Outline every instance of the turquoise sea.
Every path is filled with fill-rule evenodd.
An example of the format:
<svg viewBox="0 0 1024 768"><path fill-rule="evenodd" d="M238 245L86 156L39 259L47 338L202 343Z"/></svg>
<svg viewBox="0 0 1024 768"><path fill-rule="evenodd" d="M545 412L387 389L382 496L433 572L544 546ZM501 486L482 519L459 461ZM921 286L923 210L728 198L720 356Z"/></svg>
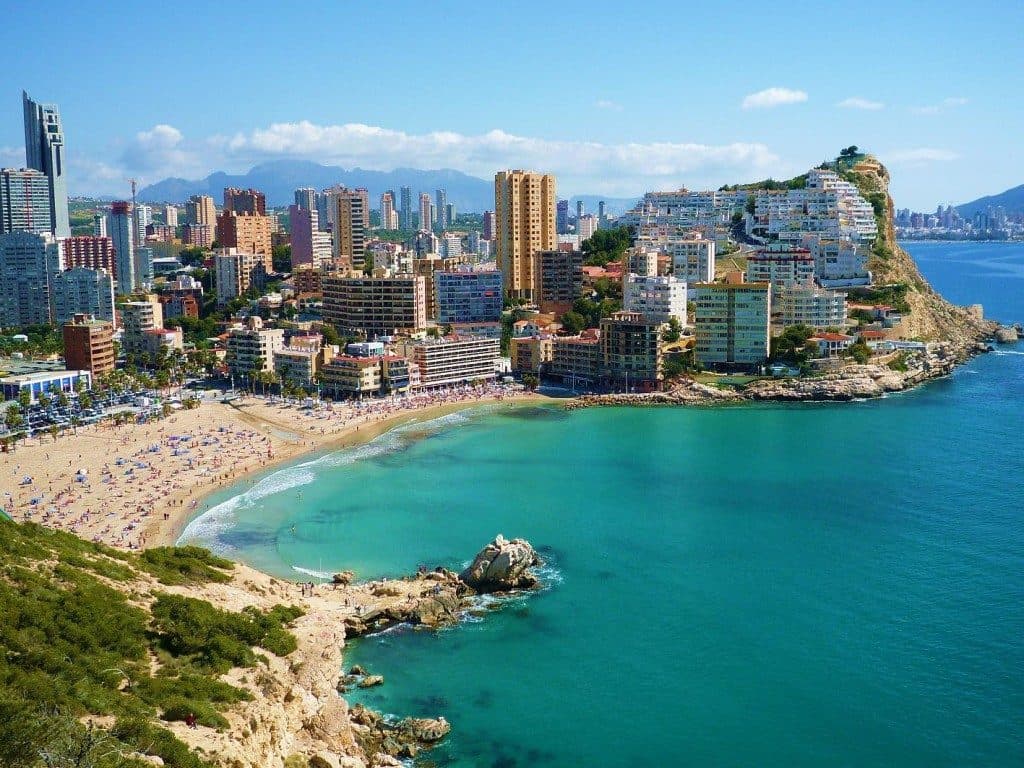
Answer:
<svg viewBox="0 0 1024 768"><path fill-rule="evenodd" d="M184 535L290 579L352 567L363 577L406 574L421 563L458 567L497 533L529 538L547 559L545 591L503 602L484 618L436 634L398 630L352 644L346 657L386 676L385 686L360 695L363 702L392 714L444 715L454 725L450 739L424 759L446 766L1009 766L1024 762L1024 343L976 359L947 379L879 401L840 405L750 406L715 409L598 409L567 413L555 408L488 407L402 428L358 449L308 459L222 494ZM956 302L983 302L990 317L1024 321L1024 247L1014 244L908 244L929 279Z"/></svg>

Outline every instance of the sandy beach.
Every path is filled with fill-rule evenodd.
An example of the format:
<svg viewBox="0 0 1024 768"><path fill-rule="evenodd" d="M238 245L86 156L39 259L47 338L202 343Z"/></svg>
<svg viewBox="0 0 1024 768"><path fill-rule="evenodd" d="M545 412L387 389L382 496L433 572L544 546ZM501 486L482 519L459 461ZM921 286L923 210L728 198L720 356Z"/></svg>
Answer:
<svg viewBox="0 0 1024 768"><path fill-rule="evenodd" d="M144 424L92 425L58 438L41 437L22 442L13 453L0 454L0 506L15 521L29 520L119 548L133 549L172 544L190 518L202 510L202 498L251 473L262 471L306 453L349 446L369 440L410 419L429 420L453 411L483 403L543 401L545 397L491 386L353 403L325 403L313 408L252 396L227 404L207 399L196 410L179 410L167 418Z"/></svg>

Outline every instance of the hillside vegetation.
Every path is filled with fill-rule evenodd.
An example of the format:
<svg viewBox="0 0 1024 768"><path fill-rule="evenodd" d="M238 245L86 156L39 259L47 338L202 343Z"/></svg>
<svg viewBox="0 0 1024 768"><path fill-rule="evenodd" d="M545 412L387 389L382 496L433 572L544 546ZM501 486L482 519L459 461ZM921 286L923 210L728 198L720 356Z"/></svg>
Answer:
<svg viewBox="0 0 1024 768"><path fill-rule="evenodd" d="M302 614L298 608L280 606L265 612L252 608L239 612L224 611L204 601L163 591L163 585L195 585L226 580L233 565L198 548L153 549L138 557L31 524L18 525L0 517L0 765L9 768L64 766L107 768L152 765L142 755L158 756L167 767L202 768L211 765L163 727L163 723L191 718L211 728L226 728L223 709L252 698L250 693L219 679L229 669L262 664L254 646L281 657L291 653L297 644L286 625Z"/></svg>

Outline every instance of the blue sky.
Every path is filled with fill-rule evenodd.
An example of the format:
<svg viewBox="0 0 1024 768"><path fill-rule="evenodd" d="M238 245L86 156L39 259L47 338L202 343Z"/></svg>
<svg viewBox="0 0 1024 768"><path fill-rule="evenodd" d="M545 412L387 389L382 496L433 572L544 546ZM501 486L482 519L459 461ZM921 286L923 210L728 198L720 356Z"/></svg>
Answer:
<svg viewBox="0 0 1024 768"><path fill-rule="evenodd" d="M506 3L478 2L250 4L244 16L228 4L184 2L142 5L50 2L45 13L27 1L0 11L0 165L23 164L20 90L59 104L64 119L73 194L124 194L128 175L149 183L169 175L197 178L213 170L242 171L266 158L295 157L375 169L452 167L485 178L501 167L527 167L557 173L561 195L588 193L622 196L683 185L698 188L802 172L852 142L879 155L891 168L896 205L927 209L938 203L957 203L1024 183L1024 106L1019 97L1024 74L1024 2L700 3Z"/></svg>

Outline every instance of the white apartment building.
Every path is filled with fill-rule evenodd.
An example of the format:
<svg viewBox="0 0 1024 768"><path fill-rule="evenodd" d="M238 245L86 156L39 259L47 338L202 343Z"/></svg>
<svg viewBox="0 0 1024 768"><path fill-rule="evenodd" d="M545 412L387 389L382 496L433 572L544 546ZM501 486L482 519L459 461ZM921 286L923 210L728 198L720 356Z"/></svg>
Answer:
<svg viewBox="0 0 1024 768"><path fill-rule="evenodd" d="M747 258L746 281L753 283L770 283L775 291L792 287L813 285L815 274L815 262L809 251L797 248L786 247L758 251Z"/></svg>
<svg viewBox="0 0 1024 768"><path fill-rule="evenodd" d="M687 326L687 282L671 276L655 276L628 274L623 287L623 306L625 311L641 313L648 322L668 323L673 316L684 326Z"/></svg>
<svg viewBox="0 0 1024 768"><path fill-rule="evenodd" d="M705 284L694 286L696 297L695 328L696 341L695 356L697 361L705 366L722 367L753 368L763 363L768 358L770 337L769 313L771 304L772 289L768 283L743 283L739 284Z"/></svg>
<svg viewBox="0 0 1024 768"><path fill-rule="evenodd" d="M598 217L592 214L585 214L578 219L576 226L576 231L578 240L581 244L592 236L596 232L599 227L599 221Z"/></svg>
<svg viewBox="0 0 1024 768"><path fill-rule="evenodd" d="M214 256L215 278L218 304L224 305L236 297L243 296L252 286L262 290L265 279L265 261L263 256L255 254L242 252L235 248L225 248L218 251Z"/></svg>
<svg viewBox="0 0 1024 768"><path fill-rule="evenodd" d="M402 353L419 368L420 386L426 388L439 387L492 379L496 376L496 362L500 354L500 339L480 336L448 336L440 338L404 342Z"/></svg>
<svg viewBox="0 0 1024 768"><path fill-rule="evenodd" d="M807 233L801 238L800 245L811 253L815 264L815 276L818 283L824 287L831 288L850 287L870 285L873 277L867 267L869 255L868 248L865 244L849 239L830 239L818 234Z"/></svg>
<svg viewBox="0 0 1024 768"><path fill-rule="evenodd" d="M154 295L151 300L128 302L120 306L121 325L123 329L122 344L123 351L127 354L139 355L148 352L148 347L145 335L147 331L163 328L163 313L161 305Z"/></svg>
<svg viewBox="0 0 1024 768"><path fill-rule="evenodd" d="M644 236L637 240L637 248L643 251L667 254L671 259L673 276L687 283L709 282L714 279L716 260L716 241L694 233L674 234L663 233L656 236Z"/></svg>
<svg viewBox="0 0 1024 768"><path fill-rule="evenodd" d="M796 325L806 325L819 330L832 327L843 328L847 322L847 308L845 294L839 292L812 286L797 286L773 292L771 311L772 323L780 331L786 327Z"/></svg>
<svg viewBox="0 0 1024 768"><path fill-rule="evenodd" d="M226 362L232 374L238 376L249 376L255 371L269 372L275 370L275 354L284 347L284 329L263 329L261 320L255 317L249 319L249 327L233 329L228 335Z"/></svg>

